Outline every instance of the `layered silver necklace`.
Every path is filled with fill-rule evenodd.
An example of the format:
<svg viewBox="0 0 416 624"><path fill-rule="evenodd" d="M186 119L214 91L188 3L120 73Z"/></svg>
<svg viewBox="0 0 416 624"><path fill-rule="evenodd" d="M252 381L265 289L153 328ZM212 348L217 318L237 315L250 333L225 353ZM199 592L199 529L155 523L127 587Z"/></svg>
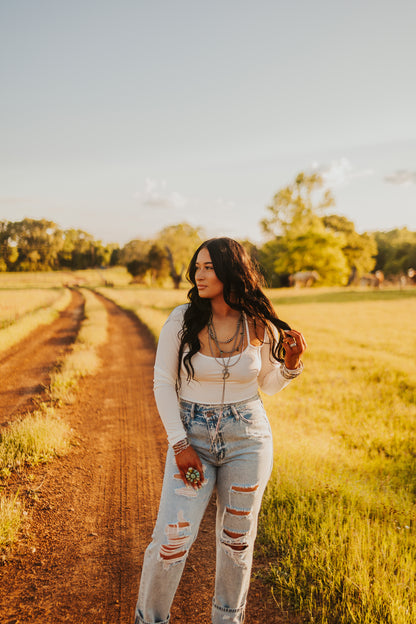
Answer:
<svg viewBox="0 0 416 624"><path fill-rule="evenodd" d="M208 342L210 350L212 356L222 369L222 376L223 382L220 415L217 424L213 443L218 433L220 421L222 417L225 395L225 389L226 381L230 375L229 369L234 366L240 361L243 350L245 329L243 314L240 314L234 334L230 338L223 340L219 340L211 316L210 317L207 324L208 332ZM222 345L230 345L231 349L227 350ZM232 363L231 360L233 355L238 355ZM219 357L216 355L218 351Z"/></svg>

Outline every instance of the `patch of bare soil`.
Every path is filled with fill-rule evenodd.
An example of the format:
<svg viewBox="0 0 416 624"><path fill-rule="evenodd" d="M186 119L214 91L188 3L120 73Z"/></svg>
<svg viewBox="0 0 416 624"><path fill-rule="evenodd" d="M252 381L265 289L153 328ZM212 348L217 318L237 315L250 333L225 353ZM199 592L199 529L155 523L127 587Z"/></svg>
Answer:
<svg viewBox="0 0 416 624"><path fill-rule="evenodd" d="M25 533L18 547L0 569L0 621L4 624L57 624L63 622L82 624L132 624L144 550L150 538L158 507L166 448L166 437L156 409L152 389L154 346L147 332L133 317L110 302L106 302L109 319L109 342L101 348L102 367L98 374L81 382L76 403L62 409L63 416L71 422L77 436L77 444L71 453L31 472L31 477L20 477L19 485L26 498L29 515ZM210 503L196 543L191 551L172 611L172 624L209 624L215 565L215 508ZM278 610L267 588L258 580L254 580L251 587L246 622L250 624L287 624L296 622Z"/></svg>
<svg viewBox="0 0 416 624"><path fill-rule="evenodd" d="M34 407L34 398L39 399L50 382L50 374L58 360L63 357L76 338L83 315L83 296L77 291L73 290L71 303L59 316L55 321L48 325L41 326L20 342L4 352L0 354L0 428L6 426L24 412Z"/></svg>

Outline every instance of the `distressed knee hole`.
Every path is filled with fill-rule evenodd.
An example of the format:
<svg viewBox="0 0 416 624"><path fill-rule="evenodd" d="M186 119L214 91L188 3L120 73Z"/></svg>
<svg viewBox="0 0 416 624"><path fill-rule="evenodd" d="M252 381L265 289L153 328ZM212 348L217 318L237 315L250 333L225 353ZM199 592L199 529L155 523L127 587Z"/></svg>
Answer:
<svg viewBox="0 0 416 624"><path fill-rule="evenodd" d="M236 556L238 551L242 557L242 552L247 549L247 536L251 534L256 523L256 519L255 506L257 497L256 492L259 487L259 483L251 484L241 484L235 483L230 486L228 504L225 508L225 512L223 522L223 533L222 537L224 546Z"/></svg>
<svg viewBox="0 0 416 624"><path fill-rule="evenodd" d="M166 569L169 565L182 560L187 556L189 543L191 535L191 526L189 522L184 519L182 511L179 511L177 517L178 519L176 523L168 524L165 529L165 534L169 543L161 545L159 553L160 557L164 562L164 566Z"/></svg>
<svg viewBox="0 0 416 624"><path fill-rule="evenodd" d="M223 529L221 540L221 545L226 555L230 558L237 567L247 568L250 562L250 551L249 544L247 541L247 534L245 533L231 531L227 529Z"/></svg>
<svg viewBox="0 0 416 624"><path fill-rule="evenodd" d="M242 516L246 516L250 515L250 511L249 510L245 510L235 509L230 507L226 507L226 512L232 515Z"/></svg>
<svg viewBox="0 0 416 624"><path fill-rule="evenodd" d="M224 529L224 533L228 536L234 539L240 538L243 537L244 534L242 533L238 533L230 531L226 529Z"/></svg>
<svg viewBox="0 0 416 624"><path fill-rule="evenodd" d="M232 485L231 487L231 491L238 492L253 492L257 490L259 486L258 484L254 484L256 485L248 486L244 486Z"/></svg>
<svg viewBox="0 0 416 624"><path fill-rule="evenodd" d="M234 550L239 551L245 550L248 546L247 544L243 543L239 543L237 542L233 544L234 543L228 542L230 543L226 544ZM224 529L224 534L231 538L232 539L239 540L239 539L244 537L244 533L237 533Z"/></svg>
<svg viewBox="0 0 416 624"><path fill-rule="evenodd" d="M182 558L186 553L186 550L175 552L177 551L176 547L175 549L164 546L162 546L160 552L161 558L165 560L178 559Z"/></svg>

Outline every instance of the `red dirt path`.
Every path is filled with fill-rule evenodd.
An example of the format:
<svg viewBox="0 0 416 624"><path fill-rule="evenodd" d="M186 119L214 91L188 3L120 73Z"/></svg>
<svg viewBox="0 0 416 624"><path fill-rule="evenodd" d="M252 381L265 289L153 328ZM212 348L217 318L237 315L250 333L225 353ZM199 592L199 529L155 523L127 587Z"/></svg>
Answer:
<svg viewBox="0 0 416 624"><path fill-rule="evenodd" d="M61 413L73 426L77 444L68 455L13 479L9 484L12 489L19 487L29 513L24 534L18 546L0 568L0 623L5 624L57 624L63 622L78 624L132 624L143 553L149 540L157 511L166 446L165 435L155 407L152 389L154 346L146 331L137 320L110 302L106 302L109 319L109 341L101 350L102 366L99 374L82 380L75 404L61 409ZM211 502L202 525L198 539L190 554L172 611L172 624L209 624L215 561L214 536L214 506ZM297 620L279 612L266 587L256 578L251 585L246 624L294 624Z"/></svg>
<svg viewBox="0 0 416 624"><path fill-rule="evenodd" d="M50 373L57 361L63 356L75 339L78 331L83 314L83 297L78 291L72 291L72 299L68 308L60 313L59 317L49 325L40 327L23 340L5 352L0 353L0 376L1 380L0 395L0 428L5 426L26 410L33 407L33 398L39 396L50 383Z"/></svg>

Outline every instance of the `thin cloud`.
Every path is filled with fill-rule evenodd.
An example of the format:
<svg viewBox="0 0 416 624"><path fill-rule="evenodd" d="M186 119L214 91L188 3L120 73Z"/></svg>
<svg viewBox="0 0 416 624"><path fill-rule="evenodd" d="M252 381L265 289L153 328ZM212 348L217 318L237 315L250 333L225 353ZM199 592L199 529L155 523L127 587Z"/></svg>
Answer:
<svg viewBox="0 0 416 624"><path fill-rule="evenodd" d="M176 191L168 191L166 181L158 182L158 181L147 178L145 182L145 190L134 194L134 198L138 200L141 205L164 210L172 210L184 208L188 205L189 201L186 197Z"/></svg>
<svg viewBox="0 0 416 624"><path fill-rule="evenodd" d="M371 176L375 172L371 169L364 169L360 170L355 168L347 158L343 157L344 158L334 161L328 165L322 165L318 163L313 163L312 168L313 171L321 175L326 185L332 187L336 187L346 185L354 179Z"/></svg>
<svg viewBox="0 0 416 624"><path fill-rule="evenodd" d="M399 170L394 173L389 175L384 176L384 180L389 183L397 185L405 186L409 186L416 183L416 172L407 170Z"/></svg>

